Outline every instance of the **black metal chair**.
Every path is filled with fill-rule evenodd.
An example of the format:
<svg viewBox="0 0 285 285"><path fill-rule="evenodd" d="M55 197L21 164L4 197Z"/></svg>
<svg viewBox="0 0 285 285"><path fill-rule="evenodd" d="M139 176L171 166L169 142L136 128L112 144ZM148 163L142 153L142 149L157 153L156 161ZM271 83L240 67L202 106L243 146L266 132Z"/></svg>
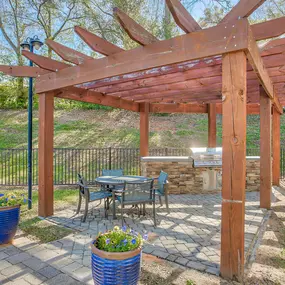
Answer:
<svg viewBox="0 0 285 285"><path fill-rule="evenodd" d="M153 179L143 182L125 182L123 191L122 192L121 196L117 196L117 199L120 203L121 207L121 211L122 225L123 223L123 214L124 206L128 205L137 206L135 205L141 206L142 204L143 208L143 213L145 216L145 205L148 204L152 204L153 206L153 214L154 226L156 226L156 220L155 197L155 191L153 188ZM140 209L139 212L140 214Z"/></svg>
<svg viewBox="0 0 285 285"><path fill-rule="evenodd" d="M81 207L83 197L85 200L85 207L84 214L82 220L83 223L84 221L85 223L88 212L88 206L90 202L96 201L100 201L100 202L97 206L101 204L101 200L103 199L104 201L104 205L105 217L107 217L107 211L109 207L109 198L112 197L112 193L108 191L103 189L91 192L89 189L94 187L94 185L90 186L88 186L84 178L79 174L78 173L78 177L79 193L79 200L77 209L76 214L79 214Z"/></svg>

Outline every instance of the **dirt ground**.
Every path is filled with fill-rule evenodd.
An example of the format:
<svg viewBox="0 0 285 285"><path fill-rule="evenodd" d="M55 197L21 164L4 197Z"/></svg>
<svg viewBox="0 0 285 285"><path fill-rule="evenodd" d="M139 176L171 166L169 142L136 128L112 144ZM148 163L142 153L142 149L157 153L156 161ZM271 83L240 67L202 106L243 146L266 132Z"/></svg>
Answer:
<svg viewBox="0 0 285 285"><path fill-rule="evenodd" d="M172 284L179 285L212 285L216 284L225 285L229 284L262 285L281 285L285 284L285 188L278 188L278 193L275 193L274 201L272 204L272 212L267 224L262 238L257 245L255 260L249 264L245 272L244 282L231 282L224 280L217 276L211 275L187 268L157 258L149 255L144 255L143 265L143 269L141 277L140 285L168 285Z"/></svg>

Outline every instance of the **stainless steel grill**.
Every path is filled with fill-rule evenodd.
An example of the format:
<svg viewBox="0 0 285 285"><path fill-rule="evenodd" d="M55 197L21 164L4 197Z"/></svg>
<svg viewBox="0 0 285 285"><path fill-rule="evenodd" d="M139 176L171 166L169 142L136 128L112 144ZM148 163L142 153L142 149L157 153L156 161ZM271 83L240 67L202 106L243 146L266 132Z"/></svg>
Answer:
<svg viewBox="0 0 285 285"><path fill-rule="evenodd" d="M222 165L222 148L218 147L219 148L191 148L191 156L193 159L193 165L195 168L202 167L210 167L208 168L215 167L221 167Z"/></svg>

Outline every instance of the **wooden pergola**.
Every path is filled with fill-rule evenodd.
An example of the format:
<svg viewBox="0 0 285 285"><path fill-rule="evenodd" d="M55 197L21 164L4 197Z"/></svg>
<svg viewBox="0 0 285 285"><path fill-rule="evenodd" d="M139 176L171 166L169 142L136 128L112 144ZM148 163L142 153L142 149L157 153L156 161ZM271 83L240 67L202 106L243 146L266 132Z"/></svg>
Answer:
<svg viewBox="0 0 285 285"><path fill-rule="evenodd" d="M261 48L257 46L257 41L278 37L285 32L285 17L261 23L250 25L246 18L262 4L265 0L241 0L225 17L218 25L203 30L178 0L165 0L177 24L186 33L174 38L160 41L118 8L113 9L117 19L128 34L140 47L130 50L125 50L80 27L75 27L75 31L91 49L105 56L98 60L51 40L46 40L46 44L66 62L57 61L25 51L23 55L34 62L39 67L0 66L1 71L12 76L29 77L36 77L36 91L39 96L39 215L45 217L53 215L53 161L54 101L55 97L110 106L140 113L141 156L148 156L149 113L208 113L209 123L209 147L216 147L216 113L223 114L223 161L221 247L221 275L226 278L242 277L244 265L244 231L246 164L246 114L260 114L260 208L271 209L271 184L279 185L280 172L280 119L285 103L285 38L271 40Z"/></svg>

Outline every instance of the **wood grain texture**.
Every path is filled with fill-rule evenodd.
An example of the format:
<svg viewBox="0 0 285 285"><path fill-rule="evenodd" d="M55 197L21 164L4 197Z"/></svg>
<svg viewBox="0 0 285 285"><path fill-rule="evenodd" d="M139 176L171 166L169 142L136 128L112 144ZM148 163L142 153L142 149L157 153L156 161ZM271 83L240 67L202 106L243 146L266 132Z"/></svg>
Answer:
<svg viewBox="0 0 285 285"><path fill-rule="evenodd" d="M77 65L80 64L84 63L86 61L95 58L86 55L73 49L72 49L61 44L49 39L48 38L45 42L50 48L64 60Z"/></svg>
<svg viewBox="0 0 285 285"><path fill-rule="evenodd" d="M216 144L216 104L208 104L208 147L214 147L218 146Z"/></svg>
<svg viewBox="0 0 285 285"><path fill-rule="evenodd" d="M75 31L82 40L93 50L107 56L110 55L118 53L124 51L123 49L105 40L83 28L79 26L75 26L74 29Z"/></svg>
<svg viewBox="0 0 285 285"><path fill-rule="evenodd" d="M223 99L222 108L223 112L222 125L223 132L222 139L223 152L222 163L222 213L221 236L221 275L225 278L236 278L240 279L243 274L244 264L244 211L245 195L246 173L246 101L247 94L246 83L246 55L241 50L240 52L230 53L223 56Z"/></svg>
<svg viewBox="0 0 285 285"><path fill-rule="evenodd" d="M250 16L255 10L265 2L265 0L240 0L232 9L222 20L221 23L222 23L233 21L242 18Z"/></svg>
<svg viewBox="0 0 285 285"><path fill-rule="evenodd" d="M250 26L252 30L255 40L260 41L258 40L263 40L271 38L278 37L285 33L285 17L281 17L279 18L260 23L254 24Z"/></svg>
<svg viewBox="0 0 285 285"><path fill-rule="evenodd" d="M82 89L83 88L72 87L68 87L70 88L62 89L55 91L55 97L71 100L82 101L80 102L85 102L118 108L136 112L139 112L139 103L129 100L121 99L121 98L103 94L95 91Z"/></svg>
<svg viewBox="0 0 285 285"><path fill-rule="evenodd" d="M141 47L104 58L89 61L81 65L68 68L55 73L44 75L37 79L36 86L36 91L39 93L62 88L91 81L105 78L139 71L162 66L216 55L247 48L247 36L248 24L247 20L240 20L226 29L220 25L188 34L179 36L171 39L153 43L145 47ZM235 38L231 37L234 33Z"/></svg>
<svg viewBox="0 0 285 285"><path fill-rule="evenodd" d="M261 86L260 93L260 207L263 208L270 209L271 205L271 201L272 171L271 148L271 131L272 125L271 112L272 106L270 98L267 95L264 89Z"/></svg>
<svg viewBox="0 0 285 285"><path fill-rule="evenodd" d="M280 113L274 108L273 107L272 120L272 154L273 158L272 163L272 179L273 185L278 186L280 185L280 154L281 156L280 149Z"/></svg>
<svg viewBox="0 0 285 285"><path fill-rule="evenodd" d="M185 8L181 3L179 0L165 0L168 7L177 25L186 33L190 33L201 29L201 28L194 18L191 15Z"/></svg>
<svg viewBox="0 0 285 285"><path fill-rule="evenodd" d="M54 95L52 91L48 93L44 93L39 95L39 144L38 148L39 154L39 197L38 212L39 216L43 217L47 217L53 215L53 193L53 148L54 126Z"/></svg>
<svg viewBox="0 0 285 285"><path fill-rule="evenodd" d="M140 120L140 155L141 157L148 156L149 154L149 115L150 107L149 103L141 103Z"/></svg>
<svg viewBox="0 0 285 285"><path fill-rule="evenodd" d="M114 14L122 27L124 29L131 39L143 46L148 45L150 44L158 41L158 39L146 30L140 25L131 18L125 13L118 8L116 6L113 10Z"/></svg>
<svg viewBox="0 0 285 285"><path fill-rule="evenodd" d="M23 55L41 68L47 70L55 72L64 69L71 66L70 65L63 62L61 62L39 55L33 53L28 51L22 50L22 55Z"/></svg>
<svg viewBox="0 0 285 285"><path fill-rule="evenodd" d="M36 77L40 75L48 73L48 71L40 68L39 67L23 66L14 66L0 65L0 72L2 72L7 75L9 75L15 77Z"/></svg>

